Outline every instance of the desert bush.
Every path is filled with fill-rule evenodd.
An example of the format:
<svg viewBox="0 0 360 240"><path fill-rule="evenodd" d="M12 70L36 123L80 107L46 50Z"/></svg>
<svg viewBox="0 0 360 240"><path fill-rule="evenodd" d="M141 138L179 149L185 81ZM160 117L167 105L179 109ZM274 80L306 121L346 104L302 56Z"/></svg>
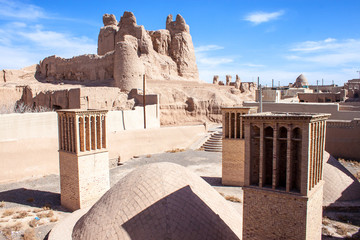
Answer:
<svg viewBox="0 0 360 240"><path fill-rule="evenodd" d="M27 217L29 215L27 211L19 211L21 212L17 212L16 215L15 215L11 218L16 219L21 219Z"/></svg>
<svg viewBox="0 0 360 240"><path fill-rule="evenodd" d="M181 152L185 151L185 149L181 149L177 148L175 149L174 149L166 151L168 153L174 153Z"/></svg>
<svg viewBox="0 0 360 240"><path fill-rule="evenodd" d="M12 210L7 210L3 212L2 217L5 217L10 216L15 212Z"/></svg>
<svg viewBox="0 0 360 240"><path fill-rule="evenodd" d="M236 202L241 203L242 202L241 199L235 196L230 195L226 195L228 196L225 196L225 199L232 202Z"/></svg>
<svg viewBox="0 0 360 240"><path fill-rule="evenodd" d="M54 214L52 210L49 210L51 211L38 213L35 215L40 218L49 218L54 216Z"/></svg>
<svg viewBox="0 0 360 240"><path fill-rule="evenodd" d="M53 111L53 110L47 107L41 106L32 107L22 102L17 102L16 104L12 105L4 105L0 106L0 114L20 113L29 113L48 112Z"/></svg>

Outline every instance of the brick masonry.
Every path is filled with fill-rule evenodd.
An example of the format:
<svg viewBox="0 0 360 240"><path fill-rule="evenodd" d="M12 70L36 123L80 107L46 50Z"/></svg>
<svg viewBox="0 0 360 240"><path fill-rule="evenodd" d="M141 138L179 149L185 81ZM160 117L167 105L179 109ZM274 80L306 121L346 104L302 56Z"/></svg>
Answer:
<svg viewBox="0 0 360 240"><path fill-rule="evenodd" d="M276 239L298 240L303 239L321 239L322 207L322 200L323 184L319 184L312 191L312 195L309 197L277 191L248 187L244 187L243 230L243 239L261 240Z"/></svg>
<svg viewBox="0 0 360 240"><path fill-rule="evenodd" d="M60 151L59 153L60 161L60 171L61 193L61 204L70 210L75 210L86 207L94 203L108 190L110 186L108 160L108 152L97 153L93 154L78 156L74 154Z"/></svg>
<svg viewBox="0 0 360 240"><path fill-rule="evenodd" d="M222 150L223 148L222 161L222 185L244 186L244 170L245 148L245 139L223 139L223 145Z"/></svg>

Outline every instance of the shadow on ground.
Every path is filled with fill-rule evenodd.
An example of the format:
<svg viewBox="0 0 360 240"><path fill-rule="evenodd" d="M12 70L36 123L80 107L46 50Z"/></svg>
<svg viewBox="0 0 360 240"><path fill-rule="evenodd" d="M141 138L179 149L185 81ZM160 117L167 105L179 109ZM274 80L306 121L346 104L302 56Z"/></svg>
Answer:
<svg viewBox="0 0 360 240"><path fill-rule="evenodd" d="M45 206L55 210L66 211L61 205L60 198L60 194L46 191L34 190L23 188L19 188L11 190L0 192L0 201L9 202L15 203L23 205L27 205L33 207L38 207L40 208Z"/></svg>
<svg viewBox="0 0 360 240"><path fill-rule="evenodd" d="M225 186L222 183L222 178L220 177L210 177L202 176L200 177L210 185L213 186Z"/></svg>

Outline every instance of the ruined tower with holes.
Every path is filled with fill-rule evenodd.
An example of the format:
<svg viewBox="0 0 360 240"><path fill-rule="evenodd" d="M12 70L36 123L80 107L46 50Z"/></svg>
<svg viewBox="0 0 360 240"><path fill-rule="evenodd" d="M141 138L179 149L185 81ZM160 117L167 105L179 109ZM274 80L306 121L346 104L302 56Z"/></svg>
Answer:
<svg viewBox="0 0 360 240"><path fill-rule="evenodd" d="M57 111L58 115L59 137L60 182L61 188L61 205L71 210L76 210L90 205L96 202L110 187L109 176L109 161L107 148L106 131L106 110L63 110Z"/></svg>
<svg viewBox="0 0 360 240"><path fill-rule="evenodd" d="M223 126L222 153L222 185L243 186L244 184L244 179L245 175L244 172L245 150L245 141L243 116L246 114L257 113L257 107L226 107L222 109Z"/></svg>
<svg viewBox="0 0 360 240"><path fill-rule="evenodd" d="M301 113L259 113L242 116L245 128L245 180L243 190L244 201L243 214L243 239L302 239L321 240L323 185L323 156L325 140L326 119L331 115L327 114Z"/></svg>

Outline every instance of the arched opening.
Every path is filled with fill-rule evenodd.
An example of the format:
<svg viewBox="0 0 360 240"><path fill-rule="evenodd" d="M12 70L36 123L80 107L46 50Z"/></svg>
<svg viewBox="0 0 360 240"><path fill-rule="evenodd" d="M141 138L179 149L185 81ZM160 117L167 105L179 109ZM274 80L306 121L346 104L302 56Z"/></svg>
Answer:
<svg viewBox="0 0 360 240"><path fill-rule="evenodd" d="M96 137L95 124L95 120L94 116L92 116L90 117L91 121L91 149L94 150L96 149Z"/></svg>
<svg viewBox="0 0 360 240"><path fill-rule="evenodd" d="M56 110L60 110L63 108L61 106L57 105L52 105L52 109L56 111Z"/></svg>
<svg viewBox="0 0 360 240"><path fill-rule="evenodd" d="M101 125L100 116L96 116L96 133L97 145L97 149L101 149L101 131L100 133L101 127L100 127Z"/></svg>
<svg viewBox="0 0 360 240"><path fill-rule="evenodd" d="M264 163L263 169L264 173L263 176L265 177L264 186L267 187L272 187L273 167L273 128L269 126L264 129L264 153L263 157L264 159L263 163Z"/></svg>
<svg viewBox="0 0 360 240"><path fill-rule="evenodd" d="M301 152L302 138L301 129L297 127L293 129L292 133L291 144L291 153L290 166L291 164L290 170L291 174L290 175L290 191L299 192L300 192L301 174L300 162L301 158Z"/></svg>
<svg viewBox="0 0 360 240"><path fill-rule="evenodd" d="M225 113L225 124L224 122L225 127L224 132L225 130L225 138L229 138L229 113Z"/></svg>
<svg viewBox="0 0 360 240"><path fill-rule="evenodd" d="M90 151L90 120L88 116L86 116L85 119L85 134L86 150L89 151Z"/></svg>
<svg viewBox="0 0 360 240"><path fill-rule="evenodd" d="M251 130L250 135L251 135L250 154L250 184L258 186L259 184L259 176L260 156L260 128L256 126L251 126Z"/></svg>
<svg viewBox="0 0 360 240"><path fill-rule="evenodd" d="M284 127L280 127L279 129L277 141L277 165L278 163L277 170L277 178L278 176L277 183L277 188L282 189L286 188L286 182L287 168L286 170L287 162L287 129Z"/></svg>
<svg viewBox="0 0 360 240"><path fill-rule="evenodd" d="M231 133L230 137L232 138L235 138L235 113L230 113L231 126L230 127L230 135Z"/></svg>
<svg viewBox="0 0 360 240"><path fill-rule="evenodd" d="M240 113L236 113L236 138L239 138L237 139L241 138L241 132L240 134L241 128L243 126L240 126L241 120L240 121L241 115Z"/></svg>
<svg viewBox="0 0 360 240"><path fill-rule="evenodd" d="M79 120L79 139L80 137L79 141L80 140L79 144L80 146L80 151L83 152L84 150L84 121L83 117L80 117Z"/></svg>
<svg viewBox="0 0 360 240"><path fill-rule="evenodd" d="M102 122L102 148L106 148L106 116L102 116L101 118Z"/></svg>

